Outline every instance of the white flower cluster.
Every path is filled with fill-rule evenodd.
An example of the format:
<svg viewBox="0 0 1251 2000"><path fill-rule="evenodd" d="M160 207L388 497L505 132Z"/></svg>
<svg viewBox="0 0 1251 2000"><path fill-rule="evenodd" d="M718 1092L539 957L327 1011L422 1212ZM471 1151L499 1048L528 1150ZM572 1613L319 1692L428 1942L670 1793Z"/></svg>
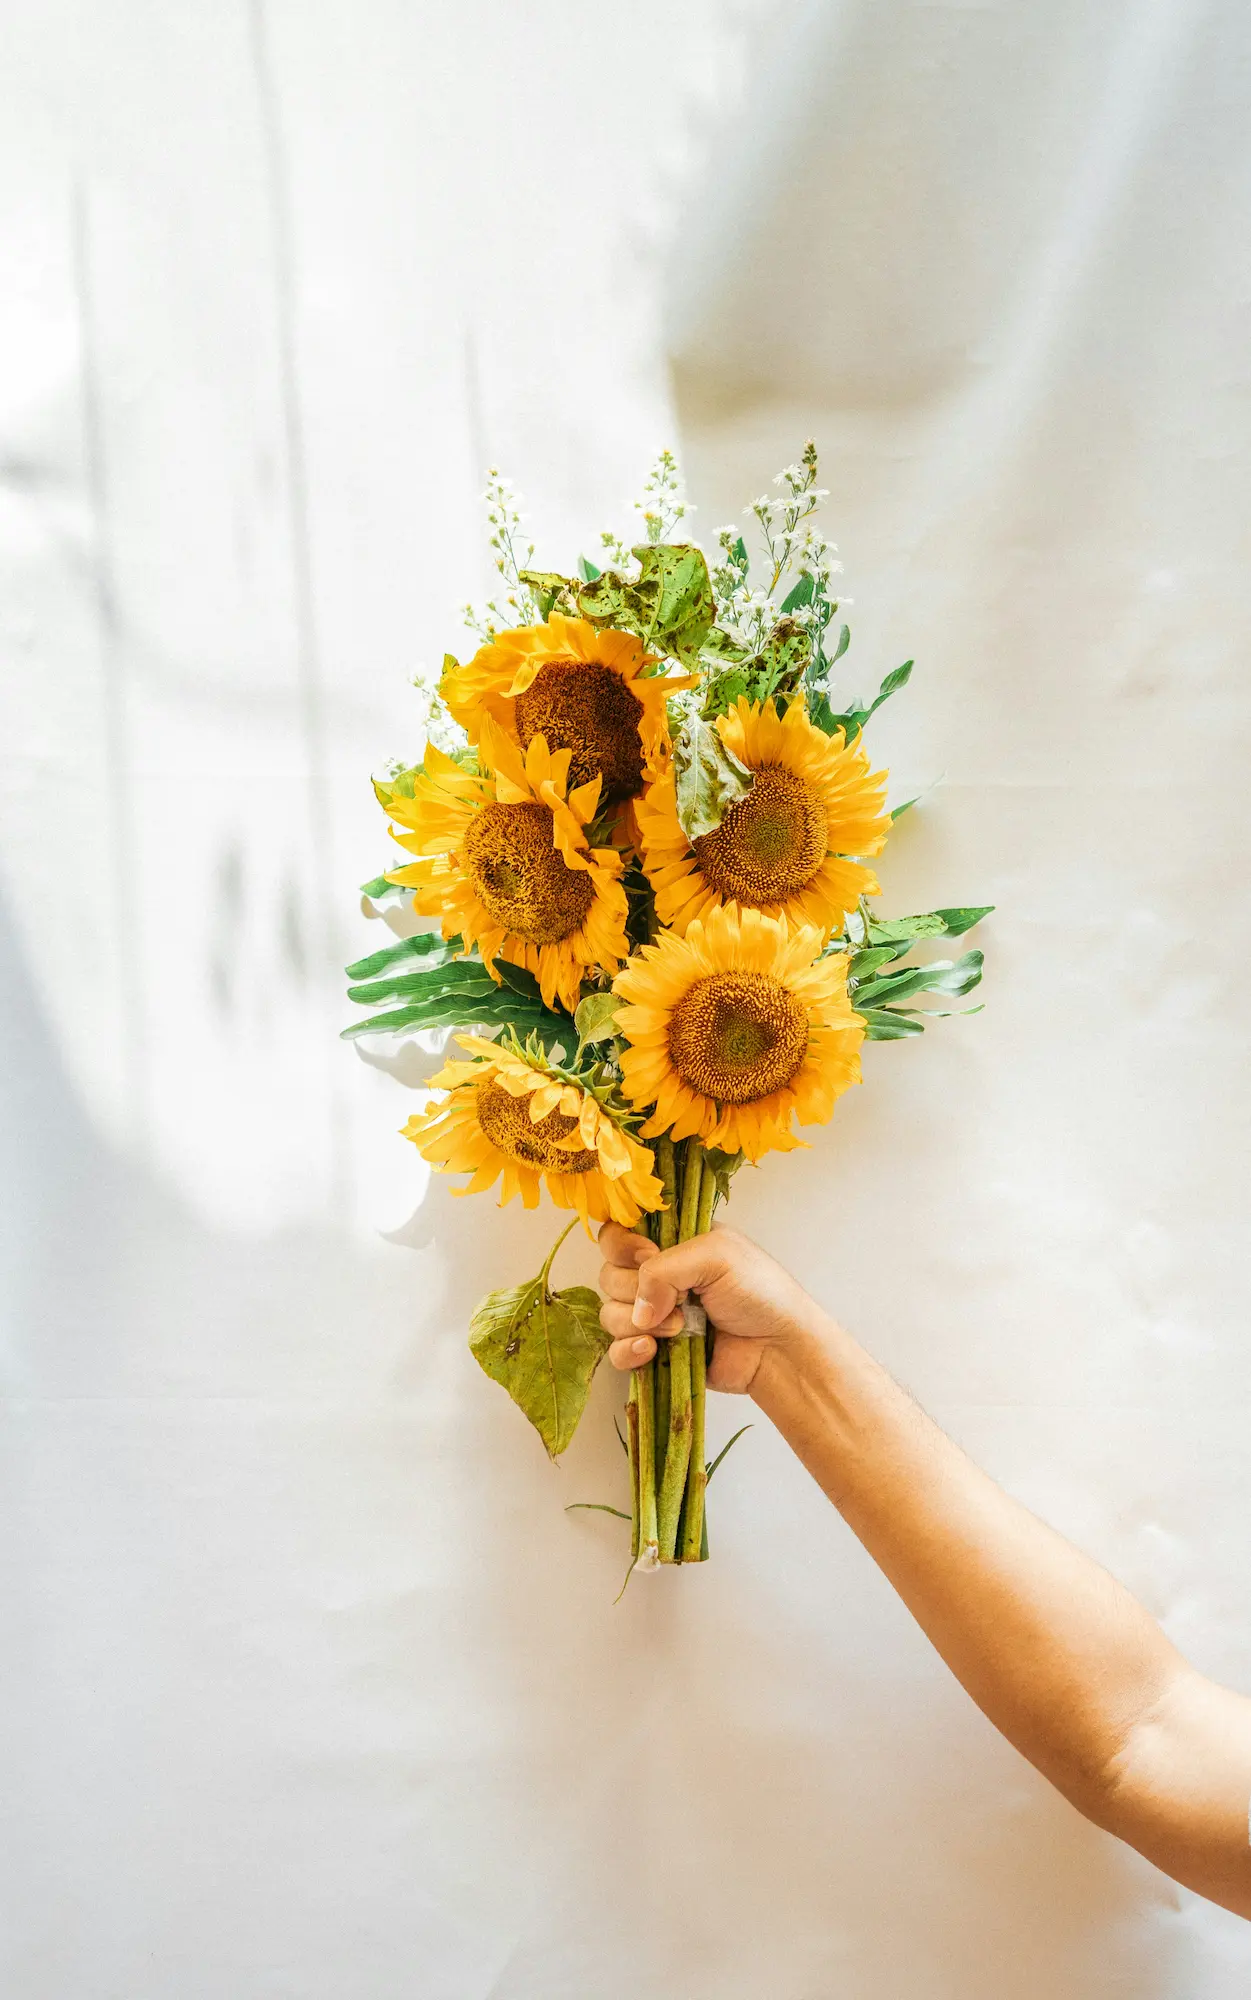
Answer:
<svg viewBox="0 0 1251 2000"><path fill-rule="evenodd" d="M647 543L656 544L670 540L675 529L694 509L683 497L681 476L676 457L665 447L659 454L644 483L642 497L631 504L642 517ZM601 544L613 566L620 569L629 561L630 549L621 536L605 530L601 535Z"/></svg>
<svg viewBox="0 0 1251 2000"><path fill-rule="evenodd" d="M486 644L493 640L499 630L541 621L541 609L531 590L521 582L519 572L533 563L534 545L528 542L522 549L523 518L516 493L509 482L493 467L488 469L487 484L483 497L486 504L489 539L495 566L503 585L503 598L491 598L481 612L469 603L463 609L464 624Z"/></svg>
<svg viewBox="0 0 1251 2000"><path fill-rule="evenodd" d="M421 669L411 677L411 685L418 691L422 704L421 723L426 739L447 755L454 756L468 745L468 736L460 724L454 719L441 696L437 678L427 670Z"/></svg>
<svg viewBox="0 0 1251 2000"><path fill-rule="evenodd" d="M809 439L799 464L788 465L775 477L774 485L782 489L776 496L760 495L745 511L758 525L770 578L766 587L752 587L748 580L750 558L737 528L731 525L717 531L720 560L710 572L722 623L743 643L759 650L782 614L782 605L794 584L805 574L813 578L812 601L788 613L801 626L827 622L833 605L830 587L833 576L842 572L835 545L820 535L813 520L829 490L817 486L818 464L815 445Z"/></svg>

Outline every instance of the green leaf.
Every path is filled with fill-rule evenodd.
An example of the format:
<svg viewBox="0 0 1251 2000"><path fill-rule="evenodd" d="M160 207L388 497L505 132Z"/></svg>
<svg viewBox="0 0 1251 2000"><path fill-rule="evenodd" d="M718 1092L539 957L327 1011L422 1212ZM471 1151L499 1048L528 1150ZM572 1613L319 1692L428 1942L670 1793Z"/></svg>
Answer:
<svg viewBox="0 0 1251 2000"><path fill-rule="evenodd" d="M426 932L402 940L347 966L346 975L350 980L369 979L413 958L419 959L428 965L442 963L464 952L463 940L458 936L446 941L438 932Z"/></svg>
<svg viewBox="0 0 1251 2000"><path fill-rule="evenodd" d="M716 1187L717 1200L729 1199L731 1178L744 1163L745 1156L741 1151L732 1154L718 1148L706 1148L705 1153L705 1163L713 1171Z"/></svg>
<svg viewBox="0 0 1251 2000"><path fill-rule="evenodd" d="M538 599L543 619L549 618L553 609L559 608L568 615L576 617L578 613L577 595L579 587L577 582L560 574L530 570L521 570L518 579L531 590Z"/></svg>
<svg viewBox="0 0 1251 2000"><path fill-rule="evenodd" d="M883 966L906 954L912 948L912 940L906 939L899 942L858 951L852 954L849 963L849 979L853 985L866 982Z"/></svg>
<svg viewBox="0 0 1251 2000"><path fill-rule="evenodd" d="M884 942L926 936L959 936L993 912L994 906L967 906L940 910L910 917L880 920L874 917L870 921L870 938L872 942Z"/></svg>
<svg viewBox="0 0 1251 2000"><path fill-rule="evenodd" d="M778 621L761 649L751 660L748 667L754 698L762 701L776 693L797 691L812 658L812 643L808 632L791 618L785 617Z"/></svg>
<svg viewBox="0 0 1251 2000"><path fill-rule="evenodd" d="M837 646L830 663L831 667L837 664L849 648L851 637L849 626L845 622L841 627Z"/></svg>
<svg viewBox="0 0 1251 2000"><path fill-rule="evenodd" d="M597 566L584 556L580 556L578 560L579 573L584 582L593 582L599 578L602 572Z"/></svg>
<svg viewBox="0 0 1251 2000"><path fill-rule="evenodd" d="M958 936L972 928L984 918L993 912L995 906L966 906L938 910L934 914L943 920L947 935Z"/></svg>
<svg viewBox="0 0 1251 2000"><path fill-rule="evenodd" d="M803 573L780 607L783 614L790 614L795 610L809 605L812 601L814 589L814 577L809 573Z"/></svg>
<svg viewBox="0 0 1251 2000"><path fill-rule="evenodd" d="M410 1033L442 1027L511 1026L522 1039L527 1033L536 1032L547 1046L564 1045L573 1038L570 1022L507 991L496 988L493 994L479 996L454 990L381 1013L342 1029L340 1039L353 1040L366 1035Z"/></svg>
<svg viewBox="0 0 1251 2000"><path fill-rule="evenodd" d="M518 966L498 957L495 962L496 971L502 983L512 991L539 1004L543 1004L539 982L527 968Z"/></svg>
<svg viewBox="0 0 1251 2000"><path fill-rule="evenodd" d="M746 795L754 774L725 746L717 727L699 717L693 717L685 723L674 740L672 752L675 777L678 816L683 829L692 841L716 829L728 809Z"/></svg>
<svg viewBox="0 0 1251 2000"><path fill-rule="evenodd" d="M381 875L361 886L361 894L375 902L385 902L391 900L396 900L412 895L411 888L388 881L385 875Z"/></svg>
<svg viewBox="0 0 1251 2000"><path fill-rule="evenodd" d="M891 809L889 815L892 821L896 821L918 804L921 795L917 795L912 798Z"/></svg>
<svg viewBox="0 0 1251 2000"><path fill-rule="evenodd" d="M860 1013L866 1024L866 1039L870 1041L904 1039L924 1032L922 1024L910 1014L883 1009L866 1009L857 1007L856 1011Z"/></svg>
<svg viewBox="0 0 1251 2000"><path fill-rule="evenodd" d="M470 1327L470 1348L485 1373L502 1385L535 1427L552 1459L559 1456L571 1440L584 1410L592 1378L611 1340L599 1323L600 1299L596 1292L582 1285L551 1293L546 1285L551 1258L542 1272L531 1282L489 1294L476 1308Z"/></svg>
<svg viewBox="0 0 1251 2000"><path fill-rule="evenodd" d="M753 1426L750 1422L740 1427L706 1468L705 1485L709 1482L715 1472L732 1448L745 1433Z"/></svg>
<svg viewBox="0 0 1251 2000"><path fill-rule="evenodd" d="M706 561L701 551L691 544L640 544L630 551L639 564L638 578L628 579L609 569L577 590L578 606L582 616L594 624L635 631L652 650L693 664L714 623L716 609Z"/></svg>
<svg viewBox="0 0 1251 2000"><path fill-rule="evenodd" d="M903 918L880 920L874 917L870 921L870 940L885 942L911 940L926 936L937 937L947 935L947 927L944 919L940 913L935 912Z"/></svg>
<svg viewBox="0 0 1251 2000"><path fill-rule="evenodd" d="M886 676L881 684L877 695L867 707L858 706L841 713L833 713L825 697L823 709L820 701L810 704L810 716L815 724L830 734L841 727L849 741L861 730L881 705L910 680L914 662L909 660Z"/></svg>
<svg viewBox="0 0 1251 2000"><path fill-rule="evenodd" d="M578 1049L612 1038L616 1032L616 1016L624 1001L612 992L596 992L587 996L579 1003L573 1018L578 1037Z"/></svg>
<svg viewBox="0 0 1251 2000"><path fill-rule="evenodd" d="M944 993L959 997L972 990L982 979L984 954L976 950L965 954L959 961L939 961L929 965L910 967L878 977L857 988L856 997L857 1011L862 1011L862 1004L870 1008L902 1000L927 991Z"/></svg>
<svg viewBox="0 0 1251 2000"><path fill-rule="evenodd" d="M480 961L462 959L415 972L399 973L348 987L348 997L359 1004L371 1006L392 998L409 1002L442 993L456 991L471 995L493 996L499 994L500 988Z"/></svg>

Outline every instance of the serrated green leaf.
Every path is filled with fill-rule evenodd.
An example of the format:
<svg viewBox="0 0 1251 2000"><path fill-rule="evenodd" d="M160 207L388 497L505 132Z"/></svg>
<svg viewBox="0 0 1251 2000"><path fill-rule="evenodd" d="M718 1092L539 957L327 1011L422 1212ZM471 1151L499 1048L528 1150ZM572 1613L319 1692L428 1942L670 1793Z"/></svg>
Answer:
<svg viewBox="0 0 1251 2000"><path fill-rule="evenodd" d="M586 996L579 1004L574 1014L574 1025L577 1031L579 1052L585 1046L613 1038L615 1031L616 1014L624 1003L620 997L610 992L597 992Z"/></svg>
<svg viewBox="0 0 1251 2000"><path fill-rule="evenodd" d="M678 818L689 839L694 840L715 830L730 807L746 795L754 778L752 773L726 746L717 727L699 717L691 717L674 738L672 751Z"/></svg>
<svg viewBox="0 0 1251 2000"><path fill-rule="evenodd" d="M584 1410L593 1375L611 1340L599 1323L600 1297L588 1287L576 1286L554 1293L547 1289L546 1272L528 1283L489 1294L476 1308L470 1327L470 1349L486 1374L502 1385L535 1427L552 1459L558 1457L571 1441Z"/></svg>

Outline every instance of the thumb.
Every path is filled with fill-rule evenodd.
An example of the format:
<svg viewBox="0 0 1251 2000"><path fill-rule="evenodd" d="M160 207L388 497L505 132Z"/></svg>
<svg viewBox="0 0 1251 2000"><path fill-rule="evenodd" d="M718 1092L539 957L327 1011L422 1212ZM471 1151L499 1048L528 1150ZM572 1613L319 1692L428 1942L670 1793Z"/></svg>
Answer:
<svg viewBox="0 0 1251 2000"><path fill-rule="evenodd" d="M647 1260L639 1269L638 1290L632 1316L635 1327L648 1328L665 1321L682 1295L708 1287L727 1271L726 1257L714 1232L686 1241Z"/></svg>

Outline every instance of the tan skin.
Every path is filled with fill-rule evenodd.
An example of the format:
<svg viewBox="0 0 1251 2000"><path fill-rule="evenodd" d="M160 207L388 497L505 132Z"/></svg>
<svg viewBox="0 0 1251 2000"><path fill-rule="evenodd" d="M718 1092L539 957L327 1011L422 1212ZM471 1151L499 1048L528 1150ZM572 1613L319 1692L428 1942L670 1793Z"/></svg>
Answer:
<svg viewBox="0 0 1251 2000"><path fill-rule="evenodd" d="M781 1432L872 1556L965 1689L1003 1735L1090 1820L1123 1839L1176 1880L1236 1913L1251 1918L1251 1701L1204 1678L1181 1657L1140 1604L1102 1568L995 1486L881 1368L767 1253L737 1233L719 1229L665 1251L612 1223L601 1230L603 1326L613 1339L609 1357L620 1370L641 1366L655 1352L656 1340L681 1331L680 1299L697 1294L716 1332L709 1386L751 1396Z"/></svg>

